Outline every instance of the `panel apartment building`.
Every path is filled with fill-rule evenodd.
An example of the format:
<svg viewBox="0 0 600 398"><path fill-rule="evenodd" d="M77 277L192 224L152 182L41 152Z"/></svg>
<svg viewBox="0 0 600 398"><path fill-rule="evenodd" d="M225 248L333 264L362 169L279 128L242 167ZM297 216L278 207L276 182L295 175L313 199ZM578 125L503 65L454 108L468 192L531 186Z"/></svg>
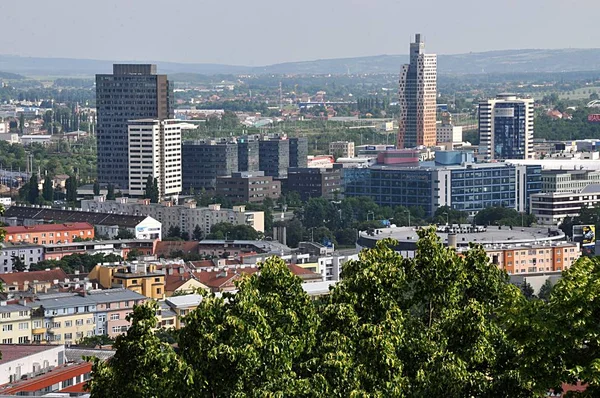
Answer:
<svg viewBox="0 0 600 398"><path fill-rule="evenodd" d="M436 146L436 117L437 107L436 103L437 91L437 56L433 54L425 54L425 44L421 34L416 34L414 43L410 43L410 63L402 66L399 82L399 102L400 112L397 148L412 148L418 146Z"/></svg>
<svg viewBox="0 0 600 398"><path fill-rule="evenodd" d="M156 178L158 184L159 198L164 198L168 196L179 194L182 190L182 165L181 142L181 124L176 120L141 119L128 122L128 131L129 173L129 195L136 197L144 197L148 175Z"/></svg>
<svg viewBox="0 0 600 398"><path fill-rule="evenodd" d="M149 118L156 119L172 119L174 115L173 100L173 87L165 75L157 74L156 65L144 64L114 64L112 74L96 74L97 142L98 164L98 178L101 183L111 183L122 189L127 189L129 181L128 140L128 121L132 120Z"/></svg>

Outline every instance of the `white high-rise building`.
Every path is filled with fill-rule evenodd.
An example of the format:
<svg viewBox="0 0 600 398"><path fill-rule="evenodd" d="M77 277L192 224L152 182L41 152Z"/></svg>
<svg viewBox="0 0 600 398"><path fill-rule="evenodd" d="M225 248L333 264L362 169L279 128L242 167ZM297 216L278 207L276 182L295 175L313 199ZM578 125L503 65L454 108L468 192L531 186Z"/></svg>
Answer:
<svg viewBox="0 0 600 398"><path fill-rule="evenodd" d="M480 144L479 155L484 159L533 159L535 154L533 150L534 104L533 98L520 98L513 94L500 94L496 98L480 102L479 107L479 126Z"/></svg>
<svg viewBox="0 0 600 398"><path fill-rule="evenodd" d="M144 196L147 177L151 175L157 179L160 198L181 193L182 187L182 180L181 127L178 120L141 119L129 121L128 128L129 156L129 195L139 197Z"/></svg>
<svg viewBox="0 0 600 398"><path fill-rule="evenodd" d="M437 90L437 56L433 54L425 54L425 44L420 34L416 34L414 43L410 43L410 63L402 66L399 82L399 104L400 110L397 148L412 148L418 146L436 146L436 118L437 108L436 104Z"/></svg>

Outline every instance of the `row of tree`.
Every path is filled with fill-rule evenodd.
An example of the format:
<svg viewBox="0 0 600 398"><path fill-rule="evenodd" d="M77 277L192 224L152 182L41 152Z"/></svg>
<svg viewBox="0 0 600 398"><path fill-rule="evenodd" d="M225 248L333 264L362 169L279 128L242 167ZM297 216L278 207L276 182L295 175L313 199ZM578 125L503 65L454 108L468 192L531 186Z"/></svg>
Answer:
<svg viewBox="0 0 600 398"><path fill-rule="evenodd" d="M133 322L126 335L116 338L116 354L108 363L95 358L89 387L94 397L130 396L211 397L220 396L343 397L356 396L399 397L531 397L559 393L565 384L585 383L588 397L600 394L600 327L596 319L600 309L600 260L583 258L563 274L547 300L528 300L518 288L508 283L506 273L490 263L483 249L474 247L462 255L444 246L432 228L419 231L418 249L415 258L403 258L393 250L394 241L380 241L376 248L361 252L359 260L346 263L342 280L333 287L329 295L313 300L303 291L301 280L291 274L282 260L274 257L262 264L260 273L237 280L237 294L225 293L219 296L205 294L198 307L183 319L185 324L175 335L177 351L155 334L157 304L138 306L128 318Z"/></svg>

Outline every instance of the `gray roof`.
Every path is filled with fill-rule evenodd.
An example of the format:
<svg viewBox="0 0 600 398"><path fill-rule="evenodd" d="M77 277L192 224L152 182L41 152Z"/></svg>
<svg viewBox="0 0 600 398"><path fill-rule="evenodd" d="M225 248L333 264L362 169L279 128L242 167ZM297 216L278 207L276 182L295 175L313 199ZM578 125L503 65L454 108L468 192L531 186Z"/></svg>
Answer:
<svg viewBox="0 0 600 398"><path fill-rule="evenodd" d="M0 305L0 313L4 313L22 311L28 311L32 309L28 307L18 304L8 304L6 305Z"/></svg>
<svg viewBox="0 0 600 398"><path fill-rule="evenodd" d="M253 246L262 250L267 253L290 254L291 250L288 246L284 245L277 241L257 240L235 240L231 241L219 240L211 240L207 239L199 242L199 245L222 245L226 244L235 245L242 245Z"/></svg>
<svg viewBox="0 0 600 398"><path fill-rule="evenodd" d="M29 307L37 307L42 306L46 309L56 309L70 307L93 306L103 303L105 303L134 300L142 300L147 298L142 295L127 289L106 289L108 290L94 291L90 292L85 296L81 296L77 294L71 293L67 295L61 294L45 296L41 295L38 300L28 304Z"/></svg>
<svg viewBox="0 0 600 398"><path fill-rule="evenodd" d="M57 221L62 222L87 222L93 225L104 225L111 226L115 225L126 228L133 228L144 220L147 216L142 216L92 212L72 210L61 210L61 209L18 206L14 205L5 210L4 218L10 218L40 220L51 222Z"/></svg>
<svg viewBox="0 0 600 398"><path fill-rule="evenodd" d="M107 290L103 290L90 292L87 296L89 299L93 300L97 303L105 303L122 301L135 300L142 300L146 299L146 296L140 294L130 290L126 289L111 289Z"/></svg>
<svg viewBox="0 0 600 398"><path fill-rule="evenodd" d="M74 296L66 297L48 298L40 299L28 304L29 307L36 308L42 305L44 309L56 309L73 307L90 306L95 306L97 302L91 300L87 297L83 297L78 295L72 295Z"/></svg>
<svg viewBox="0 0 600 398"><path fill-rule="evenodd" d="M112 350L106 350L85 348L73 347L67 347L65 350L65 355L68 361L77 362L82 362L84 356L90 356L97 357L104 361L113 357L116 351Z"/></svg>

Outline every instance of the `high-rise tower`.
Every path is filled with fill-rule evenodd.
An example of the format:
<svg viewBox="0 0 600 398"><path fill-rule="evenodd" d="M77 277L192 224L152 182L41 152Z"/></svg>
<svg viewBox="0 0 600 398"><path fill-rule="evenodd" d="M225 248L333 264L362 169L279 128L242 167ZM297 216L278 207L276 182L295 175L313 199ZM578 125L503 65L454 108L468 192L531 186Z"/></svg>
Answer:
<svg viewBox="0 0 600 398"><path fill-rule="evenodd" d="M500 94L494 99L490 99L479 103L479 128L480 142L479 155L484 159L529 159L534 158L533 142L534 100L530 98L520 98L513 94Z"/></svg>
<svg viewBox="0 0 600 398"><path fill-rule="evenodd" d="M97 139L98 171L98 180L103 183L110 183L122 189L128 188L129 177L128 150L128 121L140 119L170 119L174 118L173 95L173 88L166 76L157 74L156 65L144 64L114 64L113 69L113 74L96 74Z"/></svg>
<svg viewBox="0 0 600 398"><path fill-rule="evenodd" d="M436 107L437 85L437 56L433 54L424 54L425 45L420 34L416 34L414 43L410 43L410 63L402 66L399 83L399 105L400 109L399 126L397 148L410 148L422 145L427 146L436 146Z"/></svg>

